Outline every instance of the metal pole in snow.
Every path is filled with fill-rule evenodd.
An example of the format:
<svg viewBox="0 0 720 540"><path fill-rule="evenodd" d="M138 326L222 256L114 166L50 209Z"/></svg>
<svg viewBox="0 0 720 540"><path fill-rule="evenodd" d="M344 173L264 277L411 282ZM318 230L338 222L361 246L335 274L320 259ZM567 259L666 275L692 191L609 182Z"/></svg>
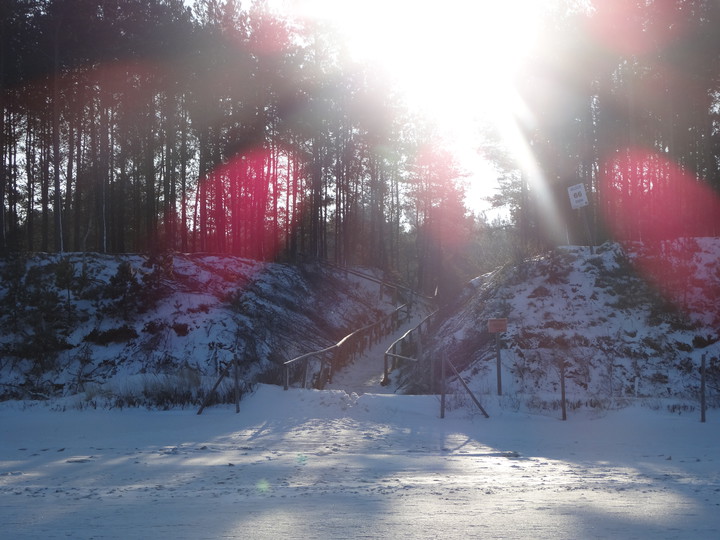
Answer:
<svg viewBox="0 0 720 540"><path fill-rule="evenodd" d="M589 221L587 210L588 206L582 210L583 216L590 249L591 254L595 254L594 247L594 240Z"/></svg>
<svg viewBox="0 0 720 540"><path fill-rule="evenodd" d="M502 395L502 387L501 364L500 336L499 332L495 334L496 340L496 346L497 380L497 395L500 396Z"/></svg>
<svg viewBox="0 0 720 540"><path fill-rule="evenodd" d="M706 409L705 388L706 356L707 353L703 353L701 360L701 367L700 371L701 379L700 385L701 403L701 422L705 424L706 418Z"/></svg>
<svg viewBox="0 0 720 540"><path fill-rule="evenodd" d="M236 338L233 357L234 379L234 391L235 397L236 413L240 413L240 397L239 374L239 348L240 338L239 333L236 333ZM247 350L247 345L245 344L243 349Z"/></svg>
<svg viewBox="0 0 720 540"><path fill-rule="evenodd" d="M383 363L384 367L384 375L381 384L383 386L389 384L389 363L387 354L385 354ZM393 351L394 353L394 348Z"/></svg>
<svg viewBox="0 0 720 540"><path fill-rule="evenodd" d="M565 374L565 367L566 369L565 361L563 360L560 367L561 385L561 398L562 416L562 420L565 421L567 420L566 403Z"/></svg>
<svg viewBox="0 0 720 540"><path fill-rule="evenodd" d="M441 404L440 417L442 420L445 416L446 393L445 376L445 354L441 358L441 379L440 383L441 387Z"/></svg>
<svg viewBox="0 0 720 540"><path fill-rule="evenodd" d="M240 413L240 400L239 377L239 361L236 353L234 361L234 375L235 395L236 413Z"/></svg>

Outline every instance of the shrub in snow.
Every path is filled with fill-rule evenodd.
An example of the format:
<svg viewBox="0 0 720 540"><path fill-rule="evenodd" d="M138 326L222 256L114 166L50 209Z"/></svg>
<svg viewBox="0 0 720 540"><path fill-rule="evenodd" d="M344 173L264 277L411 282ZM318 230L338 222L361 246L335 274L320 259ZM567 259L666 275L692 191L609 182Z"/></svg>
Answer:
<svg viewBox="0 0 720 540"><path fill-rule="evenodd" d="M111 313L118 310L122 316L126 318L136 310L138 302L138 294L140 290L140 285L136 278L135 273L129 261L122 261L118 266L117 271L110 279L105 289L105 297L114 301L106 307L106 312Z"/></svg>
<svg viewBox="0 0 720 540"><path fill-rule="evenodd" d="M107 345L111 343L124 343L130 340L138 337L137 331L127 325L123 325L123 326L102 331L94 329L85 337L84 341L101 345Z"/></svg>

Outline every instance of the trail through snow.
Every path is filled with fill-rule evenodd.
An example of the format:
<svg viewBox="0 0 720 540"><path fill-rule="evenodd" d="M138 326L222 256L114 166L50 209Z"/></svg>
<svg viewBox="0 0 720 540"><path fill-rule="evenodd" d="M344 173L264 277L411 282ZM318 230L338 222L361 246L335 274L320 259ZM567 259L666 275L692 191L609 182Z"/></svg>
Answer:
<svg viewBox="0 0 720 540"><path fill-rule="evenodd" d="M384 394L395 393L397 387L393 384L385 386L381 384L384 374L384 353L392 344L409 330L418 325L428 313L423 310L416 310L407 321L402 324L398 330L382 339L366 351L353 363L333 375L332 382L326 386L331 390L344 390L349 394L355 393L361 395L365 393Z"/></svg>

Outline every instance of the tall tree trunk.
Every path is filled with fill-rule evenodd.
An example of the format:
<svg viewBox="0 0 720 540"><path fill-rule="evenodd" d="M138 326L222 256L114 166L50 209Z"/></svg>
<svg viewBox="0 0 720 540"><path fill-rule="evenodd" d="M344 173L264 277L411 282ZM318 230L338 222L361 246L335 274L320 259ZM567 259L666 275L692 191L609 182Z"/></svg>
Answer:
<svg viewBox="0 0 720 540"><path fill-rule="evenodd" d="M198 185L196 193L196 199L195 210L197 217L194 229L197 236L197 245L201 252L208 251L208 195L209 191L208 186L210 179L208 161L208 143L209 139L208 128L203 128L200 133L199 138L199 172Z"/></svg>
<svg viewBox="0 0 720 540"><path fill-rule="evenodd" d="M213 154L212 164L214 168L212 175L213 180L214 198L213 219L215 228L214 248L219 253L226 253L226 241L227 231L225 207L225 188L227 176L220 166L222 161L221 150L221 128L218 124L213 131Z"/></svg>
<svg viewBox="0 0 720 540"><path fill-rule="evenodd" d="M8 139L6 135L6 91L7 48L3 46L0 49L0 255L5 254L8 250L8 245L6 233L7 226L6 219L6 188L8 184L7 158L8 154L7 149ZM5 43L8 32L7 26L9 11L7 3L3 2L0 6L0 43Z"/></svg>
<svg viewBox="0 0 720 540"><path fill-rule="evenodd" d="M271 162L270 169L270 180L272 184L272 197L271 230L271 241L270 252L273 258L279 253L279 201L280 197L279 162L280 160L279 149L274 141L271 141L271 149L270 158Z"/></svg>
<svg viewBox="0 0 720 540"><path fill-rule="evenodd" d="M164 225L165 247L172 249L175 244L175 199L176 195L175 190L175 173L176 153L175 149L177 124L176 120L175 101L175 97L171 90L168 90L166 94L165 113L165 139L163 187L163 219Z"/></svg>
<svg viewBox="0 0 720 540"><path fill-rule="evenodd" d="M63 211L65 218L66 216L65 224L68 231L66 245L69 247L71 243L69 235L70 233L68 221L71 214L73 195L73 186L72 181L74 174L74 157L75 145L74 141L75 135L73 118L68 118L68 140L67 144L68 152L66 163L65 205Z"/></svg>
<svg viewBox="0 0 720 540"><path fill-rule="evenodd" d="M189 157L188 152L188 131L187 110L185 101L183 101L182 114L181 142L180 173L180 179L181 191L180 195L181 213L180 223L181 229L181 240L180 244L182 252L188 252L188 229L189 225L188 221L187 202L188 195L187 176L187 165Z"/></svg>
<svg viewBox="0 0 720 540"><path fill-rule="evenodd" d="M109 152L111 151L109 137L110 124L109 115L109 108L105 101L105 93L101 89L101 94L99 112L100 116L99 161L99 173L97 179L99 183L97 195L98 227L98 235L99 251L103 253L108 253L108 199L107 194L109 178Z"/></svg>
<svg viewBox="0 0 720 540"><path fill-rule="evenodd" d="M7 249L20 249L19 241L18 204L19 198L17 182L17 142L12 133L15 124L12 120L7 123L6 129L8 129L8 142L6 148L7 157L6 180L8 214L7 219Z"/></svg>
<svg viewBox="0 0 720 540"><path fill-rule="evenodd" d="M47 143L47 136L48 126L43 123L42 129L43 134L40 151L40 172L41 208L41 241L40 250L44 252L49 252L49 237L50 233L49 228L49 205L50 163L50 150Z"/></svg>
<svg viewBox="0 0 720 540"><path fill-rule="evenodd" d="M34 247L34 235L35 211L34 207L35 195L35 187L36 177L35 170L37 166L36 159L36 143L32 136L37 136L34 130L34 123L29 113L26 117L25 146L26 150L25 155L26 197L26 227L27 249L32 251Z"/></svg>
<svg viewBox="0 0 720 540"><path fill-rule="evenodd" d="M146 242L144 249L153 251L157 248L156 241L156 186L154 153L152 132L151 130L145 135L143 159L143 173L145 188L145 210L144 220L145 224L144 231Z"/></svg>
<svg viewBox="0 0 720 540"><path fill-rule="evenodd" d="M3 67L0 64L0 255L5 254L8 250L8 246L6 232L7 225L6 220L6 213L5 209L6 203L7 170L6 163L6 155L7 157L5 130L5 115L6 115L4 94L5 90L1 79ZM0 51L0 60L3 55Z"/></svg>
<svg viewBox="0 0 720 540"><path fill-rule="evenodd" d="M85 192L86 188L86 184L83 180L83 155L82 151L83 131L83 109L79 106L76 114L75 145L75 153L76 165L75 167L76 177L73 208L73 232L74 248L77 252L83 250L81 229L86 217L84 210L83 200L86 196ZM82 103L84 92L81 84L78 90L78 103Z"/></svg>
<svg viewBox="0 0 720 540"><path fill-rule="evenodd" d="M55 30L53 48L52 116L53 173L53 186L54 190L53 199L54 234L55 240L55 251L62 253L64 249L62 197L60 182L60 169L61 165L60 146L60 117L61 113L60 102L60 91L59 87L61 75L59 43L60 29L60 24L61 20L59 18Z"/></svg>

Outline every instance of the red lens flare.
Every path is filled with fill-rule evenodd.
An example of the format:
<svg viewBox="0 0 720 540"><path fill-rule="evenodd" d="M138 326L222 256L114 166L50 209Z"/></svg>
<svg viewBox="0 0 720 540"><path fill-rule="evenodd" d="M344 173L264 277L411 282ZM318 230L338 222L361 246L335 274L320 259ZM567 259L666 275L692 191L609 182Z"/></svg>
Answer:
<svg viewBox="0 0 720 540"><path fill-rule="evenodd" d="M228 253L261 260L273 260L284 245L284 239L293 224L289 223L290 216L294 216L296 222L302 210L303 185L292 185L300 181L290 170L293 161L290 150L258 146L244 150L228 161L211 170L201 178L197 188L195 234L199 236L200 250L205 251Z"/></svg>
<svg viewBox="0 0 720 540"><path fill-rule="evenodd" d="M623 55L635 55L640 56L662 48L677 38L685 29L682 13L683 3L672 0L656 0L650 3L625 0L602 0L594 3L595 11L588 23L588 30L593 37L607 49Z"/></svg>
<svg viewBox="0 0 720 540"><path fill-rule="evenodd" d="M600 180L600 203L606 222L617 240L622 242L641 241L642 245L635 262L639 270L647 278L677 306L689 311L690 287L703 298L714 297L711 280L699 280L690 275L692 259L700 257L698 245L694 238L717 234L720 217L720 197L692 173L675 163L651 151L635 148L621 152L621 156L605 164Z"/></svg>

